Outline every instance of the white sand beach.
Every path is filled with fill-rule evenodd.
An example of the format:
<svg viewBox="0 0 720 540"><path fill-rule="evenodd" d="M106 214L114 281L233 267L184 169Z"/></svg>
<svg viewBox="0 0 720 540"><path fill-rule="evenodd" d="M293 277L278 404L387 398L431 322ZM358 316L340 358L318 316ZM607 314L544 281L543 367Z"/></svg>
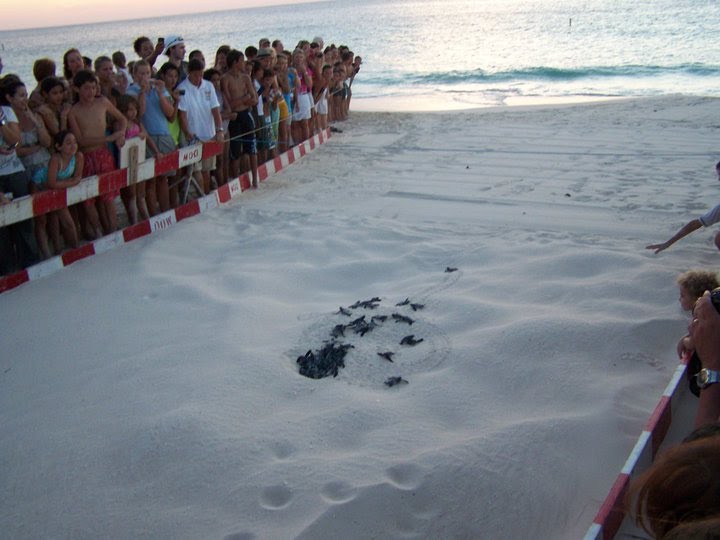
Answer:
<svg viewBox="0 0 720 540"><path fill-rule="evenodd" d="M657 256L643 246L664 240L720 200L715 176L718 99L675 97L560 106L514 107L431 113L353 113L337 135L305 158L229 204L0 295L0 485L0 535L9 538L337 539L400 538L582 538L677 364L674 348L687 323L677 301L676 274L691 267L717 268L718 255L709 230L701 230ZM337 308L379 296L376 310L353 309L353 317L400 313L416 320L412 326L389 319L362 337L347 331L343 342L353 344L337 377L314 380L298 375L297 357L322 346L335 325L350 322ZM424 341L412 347L398 344L409 333ZM387 388L385 379L399 375L409 383ZM395 305L407 298L425 308ZM376 353L394 351L393 363Z"/></svg>

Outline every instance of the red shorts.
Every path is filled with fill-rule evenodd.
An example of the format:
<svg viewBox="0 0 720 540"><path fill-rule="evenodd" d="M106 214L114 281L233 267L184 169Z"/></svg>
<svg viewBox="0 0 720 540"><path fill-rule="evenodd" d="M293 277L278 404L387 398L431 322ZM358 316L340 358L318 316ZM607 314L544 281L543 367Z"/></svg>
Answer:
<svg viewBox="0 0 720 540"><path fill-rule="evenodd" d="M108 148L103 146L103 147L88 152L84 152L84 160L83 177L94 175L98 175L114 171L116 168L115 160L112 154ZM112 201L120 194L119 190L116 190L100 195L101 201Z"/></svg>

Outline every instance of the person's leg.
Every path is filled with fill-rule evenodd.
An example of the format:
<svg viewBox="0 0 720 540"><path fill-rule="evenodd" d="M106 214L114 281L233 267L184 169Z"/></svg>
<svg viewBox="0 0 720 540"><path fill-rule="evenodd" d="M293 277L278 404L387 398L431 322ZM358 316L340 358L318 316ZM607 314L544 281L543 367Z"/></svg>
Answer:
<svg viewBox="0 0 720 540"><path fill-rule="evenodd" d="M66 243L69 247L76 248L78 245L78 233L75 227L75 224L67 208L63 208L54 213L64 234Z"/></svg>
<svg viewBox="0 0 720 540"><path fill-rule="evenodd" d="M137 216L138 220L146 220L149 218L148 207L146 200L146 191L148 188L147 183L150 181L144 181L146 182L141 182L136 185L136 194L135 203L137 210Z"/></svg>
<svg viewBox="0 0 720 540"><path fill-rule="evenodd" d="M54 253L57 254L61 253L64 247L64 243L62 238L58 213L58 211L47 214L47 229L50 239L52 242ZM68 218L72 219L69 214L68 212ZM62 209L67 212L67 208Z"/></svg>
<svg viewBox="0 0 720 540"><path fill-rule="evenodd" d="M35 235L33 219L28 219L10 226L11 241L15 242L15 252L21 267L25 268L34 264L39 261L39 252ZM4 191L8 191L12 192L15 198L22 197L29 194L29 184L31 181L29 174L25 171L21 171L4 176Z"/></svg>
<svg viewBox="0 0 720 540"><path fill-rule="evenodd" d="M156 178L156 196L157 204L161 213L169 210L170 206L169 183L175 179L175 177L160 176Z"/></svg>
<svg viewBox="0 0 720 540"><path fill-rule="evenodd" d="M43 214L35 217L35 232L36 240L42 260L47 259L51 257L52 253L49 243L47 228L47 214Z"/></svg>
<svg viewBox="0 0 720 540"><path fill-rule="evenodd" d="M131 225L137 223L138 219L137 194L138 185L132 184L120 190L121 199L125 208L128 220Z"/></svg>

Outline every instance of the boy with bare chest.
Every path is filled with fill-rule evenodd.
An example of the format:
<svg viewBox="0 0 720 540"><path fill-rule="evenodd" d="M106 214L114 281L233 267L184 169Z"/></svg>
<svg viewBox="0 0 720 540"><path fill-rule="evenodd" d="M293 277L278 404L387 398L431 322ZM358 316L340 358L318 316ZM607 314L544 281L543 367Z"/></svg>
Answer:
<svg viewBox="0 0 720 540"><path fill-rule="evenodd" d="M78 101L71 109L68 115L68 126L75 136L85 157L84 163L83 176L97 175L113 171L116 167L114 158L107 145L113 141L120 148L125 142L126 119L107 98L97 95L97 81L92 71L82 70L75 75L73 82L79 97ZM114 199L119 195L119 191L113 191L100 196L98 201L92 199L84 202L88 222L88 231L91 236L98 236L103 231L108 234L117 230L117 217L114 203ZM109 135L106 133L108 115L115 120L116 131Z"/></svg>
<svg viewBox="0 0 720 540"><path fill-rule="evenodd" d="M251 170L252 176L251 181L253 186L257 187L259 179L257 169L257 143L256 128L251 108L258 103L257 94L250 78L244 71L244 62L242 52L233 49L227 55L226 59L228 71L221 79L221 86L225 101L229 106L231 111L236 113L236 118L230 121L229 127L230 143L230 173L232 177L238 176L241 157L243 172Z"/></svg>

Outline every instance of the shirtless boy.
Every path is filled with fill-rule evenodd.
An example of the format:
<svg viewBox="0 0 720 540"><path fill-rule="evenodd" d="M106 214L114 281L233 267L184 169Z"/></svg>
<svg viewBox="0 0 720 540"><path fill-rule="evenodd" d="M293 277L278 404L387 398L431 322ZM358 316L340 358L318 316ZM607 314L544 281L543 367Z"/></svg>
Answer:
<svg viewBox="0 0 720 540"><path fill-rule="evenodd" d="M91 71L81 70L74 76L73 83L79 97L78 102L71 109L68 115L68 125L75 136L84 155L83 176L97 175L113 171L116 167L114 158L107 146L108 142L113 142L120 148L125 142L126 119L106 97L96 96L98 87L95 76ZM84 204L89 224L88 231L90 235L96 237L103 231L108 234L117 230L117 218L114 200L119 194L119 190L100 195L99 200L87 200ZM116 132L106 135L108 114L115 122ZM100 211L99 217L95 207L96 202Z"/></svg>
<svg viewBox="0 0 720 540"><path fill-rule="evenodd" d="M243 55L239 50L232 49L228 54L226 59L228 70L221 80L221 88L226 102L230 110L237 113L235 120L231 120L229 125L230 145L230 174L233 178L238 176L242 158L242 171L252 170L252 186L257 187L259 180L258 174L257 147L255 125L251 108L257 104L258 98L251 79L244 70L245 66Z"/></svg>

